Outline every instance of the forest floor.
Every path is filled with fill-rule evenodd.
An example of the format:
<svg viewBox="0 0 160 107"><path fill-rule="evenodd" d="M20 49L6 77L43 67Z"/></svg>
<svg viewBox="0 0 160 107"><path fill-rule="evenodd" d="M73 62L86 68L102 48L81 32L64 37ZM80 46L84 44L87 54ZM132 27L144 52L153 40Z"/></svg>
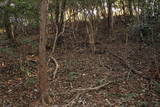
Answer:
<svg viewBox="0 0 160 107"><path fill-rule="evenodd" d="M100 51L95 54L92 54L87 47L80 47L72 49L57 47L54 56L60 66L55 79L51 77L52 72L48 72L49 76L48 81L49 79L50 88L49 92L51 97L53 100L55 105L59 105L60 107L65 105L69 107L106 107L110 106L117 107L130 107L128 106L136 107L134 106L159 107L160 105L160 83L156 68L157 64L159 67L159 63L154 65L155 59L160 62L160 50L156 50L157 54L153 54L154 50L150 47L145 47L139 51L139 46L133 43L128 43L127 46L123 43L116 42L112 43L103 42L97 45L97 49ZM10 43L4 36L0 36L0 107L27 107L34 102L39 98L39 92L37 79L38 51L38 42L30 37L20 38L19 41L22 44L17 47ZM55 69L54 62L51 61L50 66ZM133 71L138 71L138 74ZM151 80L146 78L145 77L151 78Z"/></svg>

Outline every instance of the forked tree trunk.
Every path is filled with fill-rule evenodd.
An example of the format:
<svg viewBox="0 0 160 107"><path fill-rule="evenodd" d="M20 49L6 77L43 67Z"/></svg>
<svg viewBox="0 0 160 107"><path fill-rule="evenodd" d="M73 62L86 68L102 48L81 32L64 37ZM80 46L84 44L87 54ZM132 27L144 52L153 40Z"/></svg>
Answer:
<svg viewBox="0 0 160 107"><path fill-rule="evenodd" d="M39 49L39 83L41 98L42 104L48 104L49 102L48 88L49 88L48 84L47 71L46 53L46 48L45 48L47 40L46 29L47 25L46 27L47 22L48 10L49 0L41 0L40 15L40 34Z"/></svg>
<svg viewBox="0 0 160 107"><path fill-rule="evenodd" d="M60 35L60 33L64 32L63 31L64 23L64 17L65 13L66 3L68 1L64 0L56 0L56 8L55 12L56 16L56 26L58 27L57 31L58 29L57 34ZM58 44L59 44L63 43L62 38L61 36L60 36L56 39L58 40L57 43Z"/></svg>

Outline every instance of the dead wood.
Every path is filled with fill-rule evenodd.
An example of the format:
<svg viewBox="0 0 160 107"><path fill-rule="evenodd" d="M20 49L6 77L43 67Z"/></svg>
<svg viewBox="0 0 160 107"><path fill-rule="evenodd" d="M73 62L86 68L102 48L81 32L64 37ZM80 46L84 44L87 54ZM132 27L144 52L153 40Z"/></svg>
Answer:
<svg viewBox="0 0 160 107"><path fill-rule="evenodd" d="M64 106L67 107L73 105L73 104L75 101L76 100L80 97L80 95L84 94L89 91L96 91L105 87L113 83L118 82L123 80L117 80L115 81L110 81L101 85L100 85L96 87L82 88L74 89L69 92L72 93L77 92L79 93L75 96L77 97L75 97L67 104Z"/></svg>
<svg viewBox="0 0 160 107"><path fill-rule="evenodd" d="M71 90L71 92L84 91L95 91L101 89L110 84L114 82L112 81L109 82L96 87L82 88L75 89Z"/></svg>
<svg viewBox="0 0 160 107"><path fill-rule="evenodd" d="M52 59L54 62L56 67L53 74L53 77L55 80L56 76L56 75L58 71L59 65L56 59L53 57L53 56L49 58L47 66ZM49 68L49 71L53 71L52 67L50 70Z"/></svg>

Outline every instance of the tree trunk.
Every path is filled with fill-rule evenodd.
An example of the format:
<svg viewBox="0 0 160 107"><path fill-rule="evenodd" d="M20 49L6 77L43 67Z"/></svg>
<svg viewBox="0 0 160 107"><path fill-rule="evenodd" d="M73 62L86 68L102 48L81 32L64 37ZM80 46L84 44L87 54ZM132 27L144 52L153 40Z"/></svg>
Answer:
<svg viewBox="0 0 160 107"><path fill-rule="evenodd" d="M112 3L113 5L112 0L109 0L108 3L108 31L109 37L112 37L113 23L113 16L112 5Z"/></svg>
<svg viewBox="0 0 160 107"><path fill-rule="evenodd" d="M4 25L6 32L7 35L9 39L13 42L14 42L14 36L12 32L13 32L12 29L11 24L9 18L9 12L7 8L10 6L10 1L12 0L8 0L8 2L7 2L4 16Z"/></svg>
<svg viewBox="0 0 160 107"><path fill-rule="evenodd" d="M58 28L57 34L59 35L62 31L63 32L64 18L65 9L66 5L66 0L57 0L56 5L57 5L56 10L56 14L55 12L56 16L56 24ZM62 38L61 36L56 39L58 39L57 44L59 44L63 43Z"/></svg>
<svg viewBox="0 0 160 107"><path fill-rule="evenodd" d="M137 0L137 5L136 6L136 1L134 0L133 0L133 4L135 13L136 13L137 20L138 24L140 19L139 18L139 0ZM138 10L137 11L137 9L138 9Z"/></svg>
<svg viewBox="0 0 160 107"><path fill-rule="evenodd" d="M125 1L123 0L120 2L122 3L123 15L126 16L125 3Z"/></svg>
<svg viewBox="0 0 160 107"><path fill-rule="evenodd" d="M58 32L60 33L62 30L64 22L64 15L66 4L66 0L57 0L56 3L56 12L55 10L56 18L56 23L58 27Z"/></svg>
<svg viewBox="0 0 160 107"><path fill-rule="evenodd" d="M55 15L56 25L57 23L58 24L59 20L59 13L60 15L59 6L59 0L56 0L56 4ZM58 26L58 25L57 25L57 26Z"/></svg>
<svg viewBox="0 0 160 107"><path fill-rule="evenodd" d="M6 13L4 21L4 25L6 32L8 38L12 40L14 40L12 33L11 26L10 22L9 21L7 13Z"/></svg>
<svg viewBox="0 0 160 107"><path fill-rule="evenodd" d="M130 16L133 16L133 11L132 7L133 3L133 0L128 0L128 7Z"/></svg>
<svg viewBox="0 0 160 107"><path fill-rule="evenodd" d="M46 27L47 22L48 10L49 1L47 0L41 0L40 15L40 34L39 49L39 82L41 97L42 104L48 104L49 102L48 87L49 89L48 82L47 69L46 54L46 48L45 48L47 40L46 29L47 25Z"/></svg>
<svg viewBox="0 0 160 107"><path fill-rule="evenodd" d="M101 0L101 7L100 5L101 11L100 10L101 14L102 18L103 16L103 19L106 19L107 15L106 8L105 4L108 2Z"/></svg>
<svg viewBox="0 0 160 107"><path fill-rule="evenodd" d="M59 27L60 31L62 31L64 22L64 16L66 5L66 0L62 0L61 12L60 17L60 26L59 24L60 28Z"/></svg>

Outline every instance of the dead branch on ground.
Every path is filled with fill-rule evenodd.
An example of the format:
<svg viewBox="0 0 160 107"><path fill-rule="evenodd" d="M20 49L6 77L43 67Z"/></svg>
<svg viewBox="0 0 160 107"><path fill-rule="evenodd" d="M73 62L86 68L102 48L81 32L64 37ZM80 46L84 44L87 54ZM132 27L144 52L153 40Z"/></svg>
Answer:
<svg viewBox="0 0 160 107"><path fill-rule="evenodd" d="M58 71L59 66L60 67L56 59L52 56L53 57L49 57L48 64L46 65L49 65L49 63L52 59L53 60L56 66L56 67L52 76L53 76L54 80L56 77L56 75ZM54 70L52 69L52 67L50 70L49 68L49 72Z"/></svg>
<svg viewBox="0 0 160 107"><path fill-rule="evenodd" d="M95 91L101 89L110 84L114 82L112 81L109 82L96 87L82 88L74 89L70 91L72 92L83 91L87 91L85 92L90 91Z"/></svg>
<svg viewBox="0 0 160 107"><path fill-rule="evenodd" d="M118 80L114 81L110 81L101 85L100 85L96 87L82 88L74 89L69 92L71 93L78 92L78 93L75 98L72 99L69 103L64 106L67 107L71 105L73 105L74 102L76 102L74 101L78 99L80 95L84 94L89 91L96 91L105 87L106 86L107 86L113 83L123 81L121 80ZM80 92L79 93L79 91L80 91ZM82 92L81 93L81 91L82 91Z"/></svg>

